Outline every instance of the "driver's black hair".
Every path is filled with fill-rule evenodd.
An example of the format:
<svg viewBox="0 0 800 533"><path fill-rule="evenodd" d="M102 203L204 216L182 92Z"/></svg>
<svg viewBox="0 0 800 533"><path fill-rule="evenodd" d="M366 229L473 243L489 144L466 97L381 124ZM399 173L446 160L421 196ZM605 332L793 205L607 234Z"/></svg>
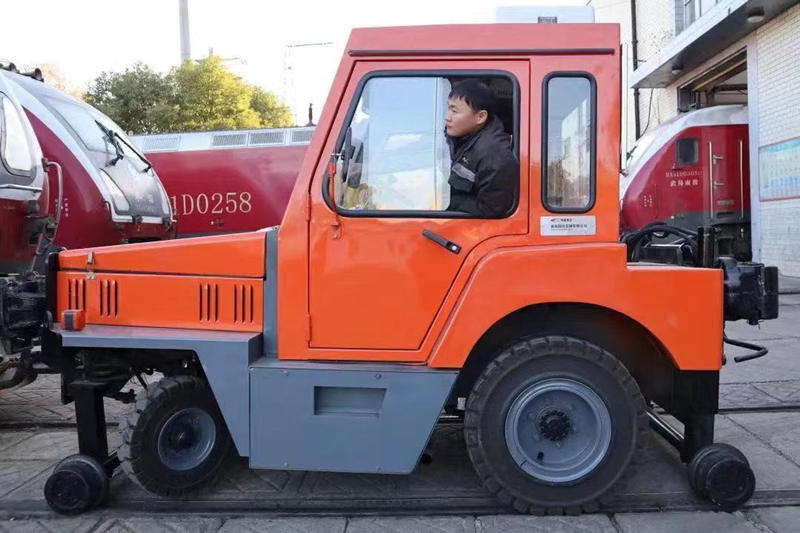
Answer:
<svg viewBox="0 0 800 533"><path fill-rule="evenodd" d="M495 104L493 94L486 84L475 79L466 79L453 85L452 89L447 98L462 99L475 112L485 110L491 116L493 112Z"/></svg>

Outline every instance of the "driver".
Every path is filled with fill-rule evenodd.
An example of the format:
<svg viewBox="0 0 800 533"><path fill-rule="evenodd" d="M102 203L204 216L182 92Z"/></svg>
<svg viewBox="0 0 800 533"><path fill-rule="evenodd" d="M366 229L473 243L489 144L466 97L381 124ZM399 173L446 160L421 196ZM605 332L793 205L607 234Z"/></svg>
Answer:
<svg viewBox="0 0 800 533"><path fill-rule="evenodd" d="M448 182L451 188L450 204L447 210L465 212L481 218L498 218L508 215L515 205L519 187L519 164L513 152L511 138L504 130L502 122L494 113L494 99L487 85L469 78L454 85L448 97L448 108L445 120L447 141L450 149L451 170Z"/></svg>

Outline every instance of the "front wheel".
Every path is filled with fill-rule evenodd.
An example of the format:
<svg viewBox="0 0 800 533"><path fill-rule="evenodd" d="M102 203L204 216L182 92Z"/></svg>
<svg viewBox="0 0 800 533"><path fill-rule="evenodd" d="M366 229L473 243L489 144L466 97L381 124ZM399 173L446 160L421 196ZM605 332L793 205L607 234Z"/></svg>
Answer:
<svg viewBox="0 0 800 533"><path fill-rule="evenodd" d="M575 338L550 336L520 341L504 351L488 365L476 382L467 402L464 429L469 453L476 470L487 489L502 501L522 512L557 514L596 510L601 497L618 482L648 430L644 401L636 383L621 363L609 353L596 345Z"/></svg>
<svg viewBox="0 0 800 533"><path fill-rule="evenodd" d="M165 496L181 496L206 486L214 481L231 446L231 440L211 390L205 380L188 376L164 377L141 393L121 423L120 428L123 443L118 453L123 469L131 479L148 491Z"/></svg>

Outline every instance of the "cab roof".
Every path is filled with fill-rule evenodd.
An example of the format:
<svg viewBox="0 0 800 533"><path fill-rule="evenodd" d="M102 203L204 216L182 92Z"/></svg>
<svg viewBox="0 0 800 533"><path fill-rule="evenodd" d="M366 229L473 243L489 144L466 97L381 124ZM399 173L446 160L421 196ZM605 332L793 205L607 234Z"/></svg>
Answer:
<svg viewBox="0 0 800 533"><path fill-rule="evenodd" d="M619 24L573 23L539 24L495 23L497 24L408 26L373 28L357 28L352 31L347 46L347 53L352 56L391 55L459 55L480 53L518 55L539 54L613 54L620 48Z"/></svg>

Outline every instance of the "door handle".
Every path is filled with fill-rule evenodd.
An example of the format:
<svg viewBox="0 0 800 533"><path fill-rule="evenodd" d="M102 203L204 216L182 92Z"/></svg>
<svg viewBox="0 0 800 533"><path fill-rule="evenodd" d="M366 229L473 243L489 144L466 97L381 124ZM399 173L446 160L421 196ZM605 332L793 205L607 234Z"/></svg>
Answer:
<svg viewBox="0 0 800 533"><path fill-rule="evenodd" d="M713 181L713 185L716 187L721 187L726 185L726 183L725 182Z"/></svg>
<svg viewBox="0 0 800 533"><path fill-rule="evenodd" d="M438 235L427 229L423 229L422 235L438 244L454 254L459 254L461 250L461 246Z"/></svg>

